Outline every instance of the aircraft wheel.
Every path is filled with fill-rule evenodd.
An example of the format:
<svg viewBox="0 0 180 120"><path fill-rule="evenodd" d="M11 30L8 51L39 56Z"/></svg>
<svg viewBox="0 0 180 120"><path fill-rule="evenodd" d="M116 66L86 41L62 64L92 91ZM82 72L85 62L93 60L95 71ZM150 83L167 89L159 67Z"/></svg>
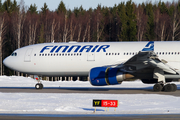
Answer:
<svg viewBox="0 0 180 120"><path fill-rule="evenodd" d="M173 88L172 92L173 91L174 93L177 89L177 86L175 84L171 84L171 85Z"/></svg>
<svg viewBox="0 0 180 120"><path fill-rule="evenodd" d="M166 84L164 87L164 91L166 92L170 92L174 90L173 89L174 86L170 84Z"/></svg>
<svg viewBox="0 0 180 120"><path fill-rule="evenodd" d="M40 89L43 89L43 84L40 84Z"/></svg>
<svg viewBox="0 0 180 120"><path fill-rule="evenodd" d="M162 85L157 83L157 84L154 85L153 89L156 93L157 92L161 91L163 87L162 86Z"/></svg>
<svg viewBox="0 0 180 120"><path fill-rule="evenodd" d="M36 89L42 89L43 88L43 84L39 83L38 82L35 86Z"/></svg>

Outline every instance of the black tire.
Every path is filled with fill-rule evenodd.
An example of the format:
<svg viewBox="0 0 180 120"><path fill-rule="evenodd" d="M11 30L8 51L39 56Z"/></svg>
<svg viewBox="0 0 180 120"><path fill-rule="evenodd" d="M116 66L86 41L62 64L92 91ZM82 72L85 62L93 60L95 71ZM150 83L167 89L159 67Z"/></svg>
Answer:
<svg viewBox="0 0 180 120"><path fill-rule="evenodd" d="M175 92L177 90L177 86L174 84L170 84L173 86L173 90L171 91Z"/></svg>
<svg viewBox="0 0 180 120"><path fill-rule="evenodd" d="M169 92L173 91L173 85L169 84L166 84L164 87L164 91L167 92Z"/></svg>
<svg viewBox="0 0 180 120"><path fill-rule="evenodd" d="M155 84L153 88L154 91L157 92L161 91L162 89L163 88L161 84Z"/></svg>
<svg viewBox="0 0 180 120"><path fill-rule="evenodd" d="M36 89L40 89L41 87L41 86L38 82L35 86Z"/></svg>
<svg viewBox="0 0 180 120"><path fill-rule="evenodd" d="M43 84L40 84L40 89L43 89Z"/></svg>
<svg viewBox="0 0 180 120"><path fill-rule="evenodd" d="M35 86L36 90L37 88L38 90L43 88L43 84L39 83L38 82Z"/></svg>

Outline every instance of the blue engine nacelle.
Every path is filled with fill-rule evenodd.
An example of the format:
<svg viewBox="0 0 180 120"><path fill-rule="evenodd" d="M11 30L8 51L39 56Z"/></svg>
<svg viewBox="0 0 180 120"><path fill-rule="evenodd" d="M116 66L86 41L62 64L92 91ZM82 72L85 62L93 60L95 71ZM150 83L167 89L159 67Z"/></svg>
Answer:
<svg viewBox="0 0 180 120"><path fill-rule="evenodd" d="M128 79L126 78L131 78L134 76L129 74L125 74L122 72L118 70L120 69L116 68L100 67L95 67L97 68L93 68L90 70L89 77L91 84L95 86L101 86L110 85L121 84L123 80Z"/></svg>

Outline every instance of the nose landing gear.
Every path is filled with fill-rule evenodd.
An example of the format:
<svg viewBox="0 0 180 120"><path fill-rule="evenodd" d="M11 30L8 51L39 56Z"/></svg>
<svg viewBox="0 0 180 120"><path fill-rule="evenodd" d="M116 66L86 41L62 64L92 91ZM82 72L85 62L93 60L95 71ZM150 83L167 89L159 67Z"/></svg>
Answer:
<svg viewBox="0 0 180 120"><path fill-rule="evenodd" d="M43 84L41 83L37 83L35 86L36 89L43 89Z"/></svg>
<svg viewBox="0 0 180 120"><path fill-rule="evenodd" d="M153 88L154 91L157 92L163 91L168 92L175 92L177 90L177 86L174 84L169 84L163 85L165 84L156 83Z"/></svg>
<svg viewBox="0 0 180 120"><path fill-rule="evenodd" d="M35 78L37 81L38 82L35 86L36 89L43 89L43 85L38 77L36 75L36 78Z"/></svg>

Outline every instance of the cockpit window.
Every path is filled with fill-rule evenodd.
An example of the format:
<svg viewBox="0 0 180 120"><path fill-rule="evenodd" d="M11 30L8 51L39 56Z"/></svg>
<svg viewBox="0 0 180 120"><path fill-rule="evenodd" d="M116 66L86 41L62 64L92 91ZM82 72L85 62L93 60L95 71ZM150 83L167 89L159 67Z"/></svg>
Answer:
<svg viewBox="0 0 180 120"><path fill-rule="evenodd" d="M10 55L13 56L17 56L17 54L18 53L14 52Z"/></svg>

